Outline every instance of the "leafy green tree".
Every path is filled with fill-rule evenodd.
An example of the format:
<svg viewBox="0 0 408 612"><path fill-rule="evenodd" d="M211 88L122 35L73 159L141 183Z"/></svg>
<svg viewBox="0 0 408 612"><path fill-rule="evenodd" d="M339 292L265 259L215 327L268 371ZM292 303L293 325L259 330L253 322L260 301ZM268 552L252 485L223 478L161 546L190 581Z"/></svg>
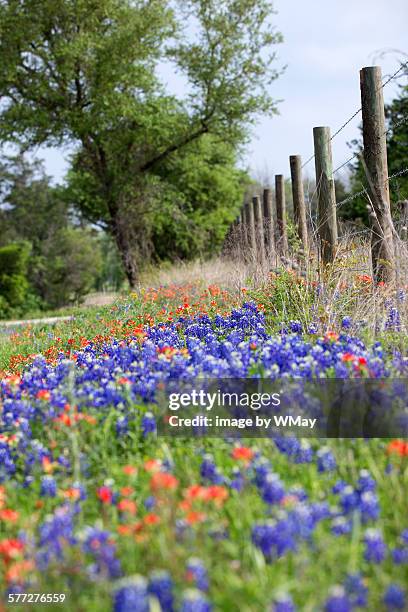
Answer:
<svg viewBox="0 0 408 612"><path fill-rule="evenodd" d="M3 244L3 259L10 249L11 256L2 262L9 281L0 283L0 294L6 299L9 306L17 308L19 315L32 308L43 306L58 307L79 299L94 286L94 277L98 275L101 265L101 248L92 231L78 227L73 227L73 216L63 197L62 188L51 186L40 162L29 163L22 155L4 159L0 163L0 219L2 231L0 237L0 248ZM9 273L12 257L16 257L15 268ZM37 296L37 301L32 299L33 294ZM31 297L27 300L27 291Z"/></svg>
<svg viewBox="0 0 408 612"><path fill-rule="evenodd" d="M0 248L0 317L8 316L14 311L20 312L29 294L29 284L27 278L28 262L30 251L30 244L23 242L18 243L12 243Z"/></svg>
<svg viewBox="0 0 408 612"><path fill-rule="evenodd" d="M275 105L267 86L279 75L274 66L274 45L282 40L271 24L272 0L107 0L3 0L0 4L0 93L2 97L0 139L29 147L44 143L55 145L74 143L77 151L73 162L77 196L88 218L105 226L116 240L130 286L137 284L139 263L151 251L152 233L150 212L164 163L207 134L218 138L234 147L245 140L250 125L260 113L274 113ZM182 98L167 92L157 73L164 62L185 77L187 94Z"/></svg>
<svg viewBox="0 0 408 612"><path fill-rule="evenodd" d="M78 303L94 286L96 277L100 274L102 266L102 259L100 251L96 247L97 243L89 230L84 230L73 227L66 227L58 230L52 245L52 257L47 260L46 271L46 282L44 286L43 293L46 303L52 307L56 307L72 303Z"/></svg>

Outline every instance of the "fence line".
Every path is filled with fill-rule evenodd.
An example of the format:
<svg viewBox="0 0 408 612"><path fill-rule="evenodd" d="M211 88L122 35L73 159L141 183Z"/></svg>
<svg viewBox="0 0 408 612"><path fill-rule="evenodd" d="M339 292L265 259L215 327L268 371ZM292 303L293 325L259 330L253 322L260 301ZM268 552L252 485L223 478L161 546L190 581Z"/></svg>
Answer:
<svg viewBox="0 0 408 612"><path fill-rule="evenodd" d="M296 230L303 247L303 254L313 249L313 240L308 240L307 233L299 222L299 212L304 206L302 169L315 158L316 179L315 188L311 197L308 189L308 204L305 212L312 230L312 238L316 241L318 261L328 265L336 254L338 240L336 211L345 204L363 196L367 198L371 228L363 231L371 234L371 259L377 280L389 279L394 266L392 242L397 235L391 217L388 185L390 181L407 173L408 168L402 168L388 177L386 150L386 138L391 131L408 120L408 115L403 115L396 124L384 130L385 116L383 88L408 67L408 62L404 62L387 80L382 79L380 67L363 68L360 72L361 107L330 136L330 128L314 128L315 138L315 152L303 165L300 156L290 156L291 177ZM278 256L272 247L275 238L283 264L287 261L286 215L284 199L283 175L276 175L275 182L277 211L272 211L272 204L266 205L272 193L269 189L245 204L246 215L242 216L234 222L232 234L241 241L245 235L244 246L252 248L252 262L263 262L266 254L268 259ZM331 152L331 143L360 112L362 111L364 148L332 171ZM366 174L367 186L336 203L334 189L334 175L359 156ZM311 205L317 193L318 203L317 225L312 214Z"/></svg>
<svg viewBox="0 0 408 612"><path fill-rule="evenodd" d="M358 108L335 132L331 137L331 140L334 140L353 119L362 111L362 107ZM408 62L405 62L381 85L381 90L393 80L394 80L403 69L408 67ZM302 169L305 167L314 159L315 155L314 154L302 165ZM338 170L351 161L355 157L353 156L349 161L344 163L343 165L338 168Z"/></svg>

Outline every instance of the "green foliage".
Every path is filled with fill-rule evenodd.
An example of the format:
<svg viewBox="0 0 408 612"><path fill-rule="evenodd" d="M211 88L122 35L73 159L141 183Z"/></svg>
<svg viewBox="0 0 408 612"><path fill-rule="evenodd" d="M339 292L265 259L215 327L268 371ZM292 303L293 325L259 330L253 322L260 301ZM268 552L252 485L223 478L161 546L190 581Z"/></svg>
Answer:
<svg viewBox="0 0 408 612"><path fill-rule="evenodd" d="M102 265L102 260L100 252L96 247L96 243L89 231L71 227L61 229L57 232L53 246L53 256L47 260L47 278L44 298L49 306L54 307L79 302L93 288L95 279L101 271Z"/></svg>
<svg viewBox="0 0 408 612"><path fill-rule="evenodd" d="M24 241L20 243L12 243L6 246L0 248L0 316L6 316L15 309L22 309L29 292L29 284L27 279L28 261L30 250L30 245Z"/></svg>
<svg viewBox="0 0 408 612"><path fill-rule="evenodd" d="M71 212L63 197L61 188L52 187L39 162L29 164L22 155L3 160L0 164L1 194L0 218L2 227L0 245L4 245L4 258L10 249L11 254L1 270L10 270L15 250L20 254L13 265L20 268L6 274L12 278L0 286L0 293L9 305L2 308L2 316L11 316L13 307L17 316L36 307L57 307L80 299L93 287L101 266L101 250L98 242L89 230L74 227ZM25 244L24 248L17 247L20 243ZM33 296L29 301L28 295Z"/></svg>
<svg viewBox="0 0 408 612"><path fill-rule="evenodd" d="M152 240L155 257L161 260L170 259L193 259L198 256L204 256L212 254L221 248L225 234L230 224L239 212L239 206L242 201L244 184L250 179L235 167L235 157L232 147L207 134L201 140L191 143L182 153L159 166L155 177L159 178L157 203L154 207L151 222Z"/></svg>
<svg viewBox="0 0 408 612"><path fill-rule="evenodd" d="M161 164L184 156L184 149L207 134L218 136L235 148L246 139L250 125L260 113L275 113L275 103L266 88L279 75L275 69L273 47L282 40L271 24L272 4L271 0L191 0L175 3L165 0L134 2L130 0L52 0L19 2L6 0L0 4L1 35L0 40L0 91L3 101L1 115L0 140L18 142L27 147L41 143L58 144L69 142L77 144L70 181L72 194L88 219L105 227L115 238L130 285L137 284L139 263L152 253L151 208L157 196L157 177ZM182 99L166 92L158 76L158 68L165 63L185 77L188 94ZM235 191L240 182L236 174ZM200 202L188 202L194 208Z"/></svg>

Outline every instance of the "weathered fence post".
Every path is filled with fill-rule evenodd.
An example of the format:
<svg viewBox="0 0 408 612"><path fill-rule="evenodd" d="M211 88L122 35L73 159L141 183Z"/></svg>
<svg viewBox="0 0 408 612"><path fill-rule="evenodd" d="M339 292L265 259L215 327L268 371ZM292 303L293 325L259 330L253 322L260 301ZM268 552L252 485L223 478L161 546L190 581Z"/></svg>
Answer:
<svg viewBox="0 0 408 612"><path fill-rule="evenodd" d="M256 257L256 238L254 216L254 211L252 203L245 203L245 215L246 235L247 239L245 252L247 261L254 261Z"/></svg>
<svg viewBox="0 0 408 612"><path fill-rule="evenodd" d="M308 246L308 236L306 210L302 174L302 167L301 156L297 155L290 156L290 164L292 187L294 214L294 218L300 240L301 240L303 248L306 254Z"/></svg>
<svg viewBox="0 0 408 612"><path fill-rule="evenodd" d="M285 187L283 175L275 175L275 188L276 208L278 237L278 245L281 255L287 256L288 250L287 228L286 213Z"/></svg>
<svg viewBox="0 0 408 612"><path fill-rule="evenodd" d="M267 188L263 190L263 210L264 220L265 240L265 244L267 252L267 257L270 258L275 254L275 216L273 213L272 190Z"/></svg>
<svg viewBox="0 0 408 612"><path fill-rule="evenodd" d="M381 67L364 67L360 72L360 82L363 125L363 139L364 149L363 156L368 186L368 190L374 215L370 216L372 228L371 235L371 253L374 278L378 281L389 281L394 278L395 270L394 228L391 215L388 176L385 119Z"/></svg>
<svg viewBox="0 0 408 612"><path fill-rule="evenodd" d="M316 127L313 129L314 141L315 165L316 177L316 187L318 198L317 231L319 239L322 261L324 265L332 262L334 258L338 240L335 186L333 175L332 157L330 131L330 127Z"/></svg>
<svg viewBox="0 0 408 612"><path fill-rule="evenodd" d="M254 218L256 234L257 251L258 259L262 266L265 264L265 258L264 235L264 231L262 210L260 196L254 196L253 200Z"/></svg>

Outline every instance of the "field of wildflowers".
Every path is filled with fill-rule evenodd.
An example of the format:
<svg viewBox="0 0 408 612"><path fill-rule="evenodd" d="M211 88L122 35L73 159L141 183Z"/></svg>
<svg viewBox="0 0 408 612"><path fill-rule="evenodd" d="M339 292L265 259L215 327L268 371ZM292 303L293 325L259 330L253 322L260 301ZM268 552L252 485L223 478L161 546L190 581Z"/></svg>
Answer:
<svg viewBox="0 0 408 612"><path fill-rule="evenodd" d="M1 338L0 387L0 566L3 609L54 609L129 612L206 612L212 610L344 612L361 609L390 611L407 609L408 524L406 507L408 442L401 440L305 440L293 438L225 440L159 438L156 433L155 393L165 381L198 377L408 378L406 290L372 289L370 278L358 278L349 286L336 288L337 309L325 294L326 288L285 273L271 277L264 286L235 292L195 283L146 290L118 302L114 307L90 310L55 328L24 328ZM371 300L374 292L379 308L374 322L355 317L354 301L366 292ZM65 601L48 603L34 594L65 593Z"/></svg>

